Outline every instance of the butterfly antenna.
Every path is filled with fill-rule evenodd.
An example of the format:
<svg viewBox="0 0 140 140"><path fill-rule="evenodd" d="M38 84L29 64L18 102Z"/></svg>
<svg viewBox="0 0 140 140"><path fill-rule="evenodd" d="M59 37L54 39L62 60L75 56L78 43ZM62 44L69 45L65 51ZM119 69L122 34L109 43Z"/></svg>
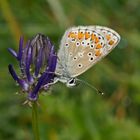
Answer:
<svg viewBox="0 0 140 140"><path fill-rule="evenodd" d="M84 84L93 89L98 93L102 95L105 94L103 92L99 90L95 87L86 81L81 79L75 79L78 81Z"/></svg>

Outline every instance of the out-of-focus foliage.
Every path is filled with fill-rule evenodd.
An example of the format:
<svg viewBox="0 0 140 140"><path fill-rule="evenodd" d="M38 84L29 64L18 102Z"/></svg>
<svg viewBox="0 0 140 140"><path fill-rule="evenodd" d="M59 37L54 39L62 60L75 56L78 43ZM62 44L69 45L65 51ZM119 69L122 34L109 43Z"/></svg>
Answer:
<svg viewBox="0 0 140 140"><path fill-rule="evenodd" d="M75 25L102 25L110 27L117 31L122 37L120 44L105 58L81 76L80 77L84 79L105 93L103 96L96 94L96 92L85 85L80 85L77 87L69 90L65 85L59 84L54 85L50 92L45 96L41 96L39 101L40 105L39 122L41 139L44 140L121 140L140 140L140 124L139 120L140 116L139 110L140 106L140 29L140 4L139 0L35 0L0 0L0 57L0 107L0 140L28 140L33 139L31 127L31 108L22 105L26 98L15 94L19 89L15 84L13 80L8 73L7 66L10 63L16 63L15 59L11 57L7 50L8 47L17 48L19 35L24 35L26 39L29 38L38 33L42 33L49 36L54 43L57 50L61 38L66 28Z"/></svg>

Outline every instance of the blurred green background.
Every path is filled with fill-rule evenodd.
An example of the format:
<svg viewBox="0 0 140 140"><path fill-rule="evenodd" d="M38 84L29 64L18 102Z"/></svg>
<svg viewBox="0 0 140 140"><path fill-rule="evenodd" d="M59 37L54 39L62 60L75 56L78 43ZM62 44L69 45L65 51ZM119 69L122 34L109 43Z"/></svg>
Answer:
<svg viewBox="0 0 140 140"><path fill-rule="evenodd" d="M29 39L37 33L42 33L49 36L58 50L60 39L66 29L74 25L103 25L111 28L117 31L122 37L120 44L105 58L81 76L80 77L84 79L105 93L103 96L95 93L96 92L85 85L79 85L78 87L70 89L60 83L53 86L46 96L40 96L39 103L40 103L39 112L39 123L41 140L140 140L140 59L140 0L35 0L0 0L0 81L0 140L31 140L33 137L31 126L31 108L21 104L25 101L25 97L17 95L15 93L21 89L16 86L7 69L7 64L12 63L18 69L16 60L8 53L7 48L9 47L17 49L19 37L23 34L26 39Z"/></svg>

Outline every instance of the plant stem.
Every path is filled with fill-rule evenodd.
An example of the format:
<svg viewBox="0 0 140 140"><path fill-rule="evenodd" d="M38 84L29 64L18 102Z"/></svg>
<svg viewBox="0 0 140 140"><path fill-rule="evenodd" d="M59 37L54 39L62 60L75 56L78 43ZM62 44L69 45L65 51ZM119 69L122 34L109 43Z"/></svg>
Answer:
<svg viewBox="0 0 140 140"><path fill-rule="evenodd" d="M40 140L39 135L38 121L38 111L37 107L38 107L36 100L34 103L33 101L32 108L32 125L34 136L34 140Z"/></svg>

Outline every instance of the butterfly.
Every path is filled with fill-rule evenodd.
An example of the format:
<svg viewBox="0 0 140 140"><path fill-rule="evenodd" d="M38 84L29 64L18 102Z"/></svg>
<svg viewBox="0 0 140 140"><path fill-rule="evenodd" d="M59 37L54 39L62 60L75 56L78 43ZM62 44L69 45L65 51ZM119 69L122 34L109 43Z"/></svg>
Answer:
<svg viewBox="0 0 140 140"><path fill-rule="evenodd" d="M66 30L66 31L63 36L61 41L60 46L58 53L58 58L55 73L56 76L54 81L57 82L59 81L66 84L67 87L72 87L76 85L77 76L78 76L85 72L113 50L117 45L120 41L120 35L115 31L114 30L107 27L101 26L79 26L77 27L72 27Z"/></svg>

